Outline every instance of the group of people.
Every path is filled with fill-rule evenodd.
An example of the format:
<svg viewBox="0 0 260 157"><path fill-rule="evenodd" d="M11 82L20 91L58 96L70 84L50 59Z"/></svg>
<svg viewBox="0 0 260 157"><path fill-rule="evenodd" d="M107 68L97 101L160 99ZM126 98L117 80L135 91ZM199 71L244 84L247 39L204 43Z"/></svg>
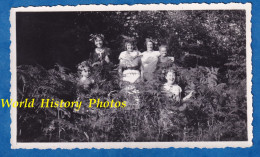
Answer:
<svg viewBox="0 0 260 157"><path fill-rule="evenodd" d="M124 46L125 44L125 51L121 52L119 56L119 61L118 72L122 82L122 84L126 83L126 85L121 88L131 88L131 90L135 89L135 84L142 81L150 81L154 79L154 73L158 67L159 64L169 62L174 63L174 57L167 56L167 46L162 44L159 48L159 52L154 50L154 44L152 39L147 38L145 43L147 50L142 53L135 49L135 45L133 40L126 40ZM95 82L94 78L90 78L90 68L98 64L104 66L111 64L110 58L111 50L104 46L104 36L101 34L97 34L95 35L91 35L91 41L93 41L96 47L93 53L91 53L89 58L93 63L90 65L85 64L86 62L79 64L78 69L80 73L79 81L79 85L85 88L85 89L89 88L91 84ZM165 75L166 83L162 84L162 92L167 96L178 102L184 101L188 99L192 96L192 92L183 98L181 98L182 89L176 82L176 72L169 66L165 71ZM138 98L135 99L138 100Z"/></svg>

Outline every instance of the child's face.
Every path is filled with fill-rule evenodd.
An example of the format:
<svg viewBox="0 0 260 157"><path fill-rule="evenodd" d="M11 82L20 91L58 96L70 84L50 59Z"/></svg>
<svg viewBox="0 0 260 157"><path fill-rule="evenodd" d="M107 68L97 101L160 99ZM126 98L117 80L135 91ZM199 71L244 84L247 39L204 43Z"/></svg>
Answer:
<svg viewBox="0 0 260 157"><path fill-rule="evenodd" d="M133 45L131 43L127 43L126 46L126 48L128 52L132 52L133 50Z"/></svg>
<svg viewBox="0 0 260 157"><path fill-rule="evenodd" d="M152 51L153 49L153 43L151 42L147 42L146 47L147 45L147 51Z"/></svg>
<svg viewBox="0 0 260 157"><path fill-rule="evenodd" d="M166 74L166 78L167 82L174 83L176 78L176 76L174 72L169 72Z"/></svg>
<svg viewBox="0 0 260 157"><path fill-rule="evenodd" d="M89 67L83 67L81 71L81 76L84 77L89 77L90 75L90 71Z"/></svg>
<svg viewBox="0 0 260 157"><path fill-rule="evenodd" d="M103 40L99 38L96 38L95 43L96 47L98 48L102 48L103 44Z"/></svg>
<svg viewBox="0 0 260 157"><path fill-rule="evenodd" d="M166 47L161 47L159 51L160 51L161 56L166 56L167 52L167 51Z"/></svg>

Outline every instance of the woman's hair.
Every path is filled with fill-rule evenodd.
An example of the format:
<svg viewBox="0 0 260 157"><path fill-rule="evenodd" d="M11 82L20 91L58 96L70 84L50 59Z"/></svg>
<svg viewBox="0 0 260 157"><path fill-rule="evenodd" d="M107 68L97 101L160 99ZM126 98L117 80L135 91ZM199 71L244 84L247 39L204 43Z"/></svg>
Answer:
<svg viewBox="0 0 260 157"><path fill-rule="evenodd" d="M128 41L125 41L124 45L125 47L125 51L127 48L127 44L131 44L133 47L134 50L135 48L135 42L130 40L126 40Z"/></svg>
<svg viewBox="0 0 260 157"><path fill-rule="evenodd" d="M167 74L167 73L171 72L175 74L176 75L177 75L177 71L171 68L167 69L166 69L164 73L165 73L165 77Z"/></svg>
<svg viewBox="0 0 260 157"><path fill-rule="evenodd" d="M167 45L160 45L159 47L159 51L161 48L166 48L167 49L168 48Z"/></svg>
<svg viewBox="0 0 260 157"><path fill-rule="evenodd" d="M148 42L152 42L152 43L157 45L158 43L157 39L147 38L145 40L145 44L146 46Z"/></svg>
<svg viewBox="0 0 260 157"><path fill-rule="evenodd" d="M96 42L94 41L98 39L98 38L102 40L103 42L104 40L105 39L103 34L91 34L90 37L90 41L92 42Z"/></svg>
<svg viewBox="0 0 260 157"><path fill-rule="evenodd" d="M178 74L177 70L173 69L175 68L170 68L168 69L167 69L163 71L164 77L165 78L168 73L170 72L174 73L176 78L175 81L177 84L178 84L180 80L178 79L180 79ZM166 80L166 79L163 80L167 81Z"/></svg>
<svg viewBox="0 0 260 157"><path fill-rule="evenodd" d="M128 36L124 35L121 35L121 36L123 39L122 43L122 47L124 47L124 50L127 50L127 44L131 44L132 45L134 50L137 49L136 45L136 41L135 43L136 39L133 37Z"/></svg>
<svg viewBox="0 0 260 157"><path fill-rule="evenodd" d="M84 61L82 62L81 63L77 65L77 69L80 71L82 71L84 67L88 67L91 72L91 65L86 61Z"/></svg>
<svg viewBox="0 0 260 157"><path fill-rule="evenodd" d="M148 42L152 42L154 45L154 43L153 39L149 38L146 38L145 40L145 44L146 46Z"/></svg>

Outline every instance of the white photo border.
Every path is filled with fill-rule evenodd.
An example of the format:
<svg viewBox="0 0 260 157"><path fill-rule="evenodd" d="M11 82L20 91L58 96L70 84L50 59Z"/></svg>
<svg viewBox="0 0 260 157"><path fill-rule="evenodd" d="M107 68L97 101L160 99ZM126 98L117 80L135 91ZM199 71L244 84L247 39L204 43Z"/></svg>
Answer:
<svg viewBox="0 0 260 157"><path fill-rule="evenodd" d="M253 111L252 100L252 60L251 37L251 11L252 5L249 3L241 4L243 3L209 3L211 4L203 3L200 4L196 3L177 4L179 5L171 4L146 4L124 5L89 5L67 6L50 6L32 7L34 6L26 7L12 8L10 11L10 18L11 26L10 30L11 34L11 43L10 50L11 48L10 60L11 82L11 90L10 88L11 95L10 99L17 100L17 83L16 46L16 12L57 12L64 11L68 12L89 11L132 11L173 10L246 10L246 63L247 85L247 125L248 141L234 141L194 142L121 142L48 142L32 142L28 143L22 142L17 142L17 108L11 107L10 116L11 114L11 149L31 149L35 148L40 149L55 149L59 148L64 149L73 149L77 148L82 149L86 148L88 149L95 148L99 149L103 148L106 149L139 148L168 148L172 147L177 148L212 148L239 147L244 148L253 146L252 140L253 138L253 128L252 123L253 119L252 115Z"/></svg>

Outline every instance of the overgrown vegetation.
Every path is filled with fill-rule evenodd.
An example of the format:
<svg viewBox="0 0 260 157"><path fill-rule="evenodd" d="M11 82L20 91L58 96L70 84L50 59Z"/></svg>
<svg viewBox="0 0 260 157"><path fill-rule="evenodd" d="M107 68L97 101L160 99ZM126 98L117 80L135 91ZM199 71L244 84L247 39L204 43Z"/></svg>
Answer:
<svg viewBox="0 0 260 157"><path fill-rule="evenodd" d="M35 108L29 109L18 108L18 141L22 142L31 141L49 142L54 141L73 141L77 142L86 141L98 142L105 141L236 141L247 140L246 68L245 33L245 11L170 11L168 12L120 12L92 13L109 26L103 33L112 39L107 39L117 53L121 48L118 43L122 43L121 34L137 38L137 43L143 43L144 39L149 36L158 39L158 43L166 43L169 47L169 55L175 56L176 63L174 67L178 72L178 84L182 87L184 96L192 89L196 92L186 104L186 108L164 97L160 91L164 75L159 69L155 74L157 78L151 83L141 83L137 86L140 93L140 100L141 108L137 110L127 110L120 108L90 108L85 115L74 113L73 109L57 108L39 108L42 98L52 98L56 100L62 99L70 101L77 99L76 93L77 87L77 74L66 67L58 65L48 70L39 65L21 65L17 67L18 97L19 101L29 98L35 98ZM85 95L83 99L98 98L108 101L112 99L130 101L131 97L127 97L120 89L120 81L115 66L104 76L100 75L100 67L95 67L92 74L95 79L95 86ZM137 45L142 51L143 45ZM116 31L116 35L110 35Z"/></svg>

